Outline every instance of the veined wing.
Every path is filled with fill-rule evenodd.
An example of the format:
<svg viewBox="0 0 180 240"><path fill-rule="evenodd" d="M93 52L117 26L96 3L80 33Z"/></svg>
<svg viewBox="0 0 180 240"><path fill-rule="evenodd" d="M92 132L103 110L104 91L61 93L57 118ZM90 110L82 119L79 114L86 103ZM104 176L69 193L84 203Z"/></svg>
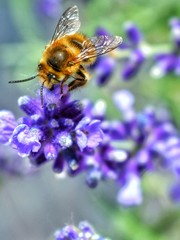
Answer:
<svg viewBox="0 0 180 240"><path fill-rule="evenodd" d="M80 26L79 15L78 7L76 5L72 7L67 9L63 14L58 22L57 26L56 27L52 38L50 43L51 43L60 38L66 35L70 35L75 33L79 30Z"/></svg>
<svg viewBox="0 0 180 240"><path fill-rule="evenodd" d="M70 65L72 65L80 62L84 60L86 60L90 58L96 57L103 54L107 53L118 47L118 45L122 43L122 38L119 36L110 36L102 35L100 36L96 36L91 38L84 41L82 50L76 58L76 59L70 62Z"/></svg>

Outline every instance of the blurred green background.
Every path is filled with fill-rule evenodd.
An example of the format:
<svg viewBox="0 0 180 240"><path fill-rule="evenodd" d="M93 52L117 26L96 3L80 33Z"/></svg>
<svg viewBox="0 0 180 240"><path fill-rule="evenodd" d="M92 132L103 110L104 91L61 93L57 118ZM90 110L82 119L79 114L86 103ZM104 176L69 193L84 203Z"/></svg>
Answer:
<svg viewBox="0 0 180 240"><path fill-rule="evenodd" d="M51 170L51 165L47 165L41 168L40 173L24 178L3 177L1 181L0 202L0 239L11 240L41 240L48 239L55 230L67 224L76 224L81 220L87 220L103 235L116 240L180 240L180 214L179 205L171 202L168 197L168 187L174 179L171 175L166 172L148 174L143 177L144 201L141 206L132 208L124 208L118 205L116 201L117 188L114 183L101 183L96 190L88 189L84 182L84 176L57 180ZM38 81L31 82L14 85L9 85L8 80L21 79L34 75L36 67L46 43L50 40L55 27L60 16L67 7L77 4L80 11L81 31L89 36L93 36L97 26L105 27L111 34L124 36L123 24L128 21L133 21L142 31L146 40L152 45L161 44L171 44L168 25L169 18L180 15L180 5L179 0L151 0L147 1L141 0L84 0L78 1L60 0L52 15L48 15L41 7L42 0L0 0L0 64L1 86L0 103L1 109L10 109L20 117L20 113L16 103L19 96L24 95L34 95L39 86ZM126 88L131 89L137 98L137 108L141 109L145 104L165 105L169 108L177 125L180 126L180 96L179 92L180 86L180 80L174 76L170 76L160 79L152 79L149 75L149 71L145 68L135 78L128 82L123 82L120 78L120 71L116 73L108 85L103 88L98 88L92 80L87 87L74 93L74 98L82 98L86 97L93 101L103 97L108 103L108 113L111 118L119 115L114 110L111 100L111 95L115 89Z"/></svg>

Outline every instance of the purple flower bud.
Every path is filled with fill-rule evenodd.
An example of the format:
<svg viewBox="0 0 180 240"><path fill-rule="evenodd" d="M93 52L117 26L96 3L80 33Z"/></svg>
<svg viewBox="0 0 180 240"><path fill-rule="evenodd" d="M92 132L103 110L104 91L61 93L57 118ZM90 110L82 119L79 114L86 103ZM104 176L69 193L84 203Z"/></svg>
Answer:
<svg viewBox="0 0 180 240"><path fill-rule="evenodd" d="M63 171L64 167L64 162L65 160L62 154L58 154L57 158L54 160L53 167L53 171L56 173L61 173Z"/></svg>
<svg viewBox="0 0 180 240"><path fill-rule="evenodd" d="M139 44L142 40L142 34L138 28L134 23L130 22L129 22L124 25L124 26L126 34L128 38L128 39L133 46L134 44L134 46Z"/></svg>
<svg viewBox="0 0 180 240"><path fill-rule="evenodd" d="M141 66L144 61L145 57L144 59L144 55L143 52L139 49L137 49L133 51L130 57L125 65L123 70L122 71L122 77L124 80L128 80L135 76L139 70Z"/></svg>
<svg viewBox="0 0 180 240"><path fill-rule="evenodd" d="M21 109L28 115L30 116L32 115L39 114L41 111L41 105L39 105L39 103L33 99L28 96L22 96L24 97L20 97L18 100L18 104Z"/></svg>
<svg viewBox="0 0 180 240"><path fill-rule="evenodd" d="M91 188L93 188L97 187L98 184L101 178L101 171L97 169L93 168L95 169L93 169L89 171L88 172L87 176L86 177L86 181L87 185Z"/></svg>
<svg viewBox="0 0 180 240"><path fill-rule="evenodd" d="M82 109L83 111L82 104L80 103L81 102L77 100L69 103L67 103L64 107L62 104L61 108L62 106L61 112L60 112L63 118L68 118L76 120L77 118L78 122L82 117Z"/></svg>
<svg viewBox="0 0 180 240"><path fill-rule="evenodd" d="M50 143L46 143L44 147L44 155L48 162L49 161L55 161L58 155L57 146L56 148L55 144Z"/></svg>
<svg viewBox="0 0 180 240"><path fill-rule="evenodd" d="M96 78L98 86L102 86L106 84L107 84L107 83L111 76L115 68L116 61L114 61L116 60L107 56L103 56L105 57L101 57L98 62L96 66Z"/></svg>

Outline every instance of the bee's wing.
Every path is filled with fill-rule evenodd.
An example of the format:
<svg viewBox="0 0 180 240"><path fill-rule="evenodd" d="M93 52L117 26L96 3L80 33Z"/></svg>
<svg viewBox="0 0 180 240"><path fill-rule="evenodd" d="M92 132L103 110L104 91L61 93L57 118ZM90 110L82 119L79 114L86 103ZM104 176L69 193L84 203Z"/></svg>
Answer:
<svg viewBox="0 0 180 240"><path fill-rule="evenodd" d="M51 40L51 43L60 38L66 35L70 35L76 33L80 27L79 15L78 8L76 5L72 7L67 9L63 14L60 19L55 29L53 36Z"/></svg>
<svg viewBox="0 0 180 240"><path fill-rule="evenodd" d="M76 59L70 62L70 65L72 65L80 62L84 60L98 56L109 52L116 48L118 45L122 43L122 38L118 36L110 36L102 35L100 36L96 36L86 40L83 43L83 47L80 53L76 58Z"/></svg>

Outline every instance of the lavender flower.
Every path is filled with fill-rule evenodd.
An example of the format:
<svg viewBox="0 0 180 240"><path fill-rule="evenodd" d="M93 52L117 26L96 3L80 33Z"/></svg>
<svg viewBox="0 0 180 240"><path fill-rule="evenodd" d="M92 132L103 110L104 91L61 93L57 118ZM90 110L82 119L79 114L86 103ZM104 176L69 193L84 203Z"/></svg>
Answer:
<svg viewBox="0 0 180 240"><path fill-rule="evenodd" d="M100 100L94 105L87 100L81 102L76 100L72 101L68 95L64 96L60 96L59 89L59 85L52 91L45 89L44 96L44 108L41 107L40 100L25 96L20 98L18 102L20 107L27 115L16 121L11 113L4 111L0 113L2 134L6 132L5 137L0 135L1 142L8 144L15 148L21 157L28 157L33 165L38 166L51 160L54 172L59 173L65 170L71 177L82 172L86 172L86 182L89 187L93 188L97 186L99 181L112 180L116 182L120 189L117 197L119 202L124 205L129 205L140 204L142 201L141 179L145 171L151 171L155 169L155 163L158 159L162 166L169 168L179 177L180 173L179 161L180 153L180 138L177 130L171 120L166 110L160 108L158 112L152 107L148 107L138 114L135 110L134 105L135 100L133 95L126 90L117 91L114 95L114 101L121 113L122 119L112 120L106 120L106 105L104 101Z"/></svg>
<svg viewBox="0 0 180 240"><path fill-rule="evenodd" d="M54 239L57 240L81 240L79 239L86 240L94 240L92 239L101 240L111 240L106 238L105 238L96 233L90 224L86 222L80 222L78 228L72 225L65 226L65 227L60 230L56 231L54 235Z"/></svg>
<svg viewBox="0 0 180 240"><path fill-rule="evenodd" d="M18 103L21 109L25 112L27 116L23 117L16 122L12 113L6 112L7 113L1 112L1 125L2 130L0 137L2 144L7 142L18 151L19 156L29 158L32 164L38 166L49 161L53 161L53 170L56 172L61 172L66 167L69 173L73 174L82 170L81 165L80 158L74 156L82 155L87 149L94 149L102 141L103 135L102 131L100 128L100 120L91 119L84 114L81 102L79 101L70 101L70 97L66 95L65 97L60 98L59 87L58 85L52 92L44 88L44 108L41 107L40 99L36 99L26 96L20 97Z"/></svg>
<svg viewBox="0 0 180 240"><path fill-rule="evenodd" d="M115 93L114 100L124 119L120 120L106 121L105 116L101 126L104 132L104 139L97 148L95 152L86 152L86 154L82 156L84 158L83 162L86 164L87 174L86 180L88 185L95 188L100 180L111 180L116 181L120 189L117 198L119 203L126 205L134 205L141 204L143 199L141 185L141 178L145 172L155 170L156 163L159 162L161 166L167 168L172 171L178 176L180 172L179 163L180 152L179 148L180 144L180 137L178 132L170 118L168 112L164 109L160 108L157 112L153 107L146 107L142 112L137 113L134 108L134 98L132 94L124 89ZM92 110L92 114L94 118L97 111ZM89 105L88 107L89 112L91 112ZM103 119L102 114L99 118Z"/></svg>
<svg viewBox="0 0 180 240"><path fill-rule="evenodd" d="M172 47L172 51L167 53L165 51L164 53L162 52L158 54L156 54L155 58L155 62L156 62L151 71L151 74L155 77L159 78L164 76L168 74L169 73L173 72L175 75L180 76L180 53L179 55L180 49L180 19L178 18L172 18L169 23L171 30L171 37L173 46Z"/></svg>

